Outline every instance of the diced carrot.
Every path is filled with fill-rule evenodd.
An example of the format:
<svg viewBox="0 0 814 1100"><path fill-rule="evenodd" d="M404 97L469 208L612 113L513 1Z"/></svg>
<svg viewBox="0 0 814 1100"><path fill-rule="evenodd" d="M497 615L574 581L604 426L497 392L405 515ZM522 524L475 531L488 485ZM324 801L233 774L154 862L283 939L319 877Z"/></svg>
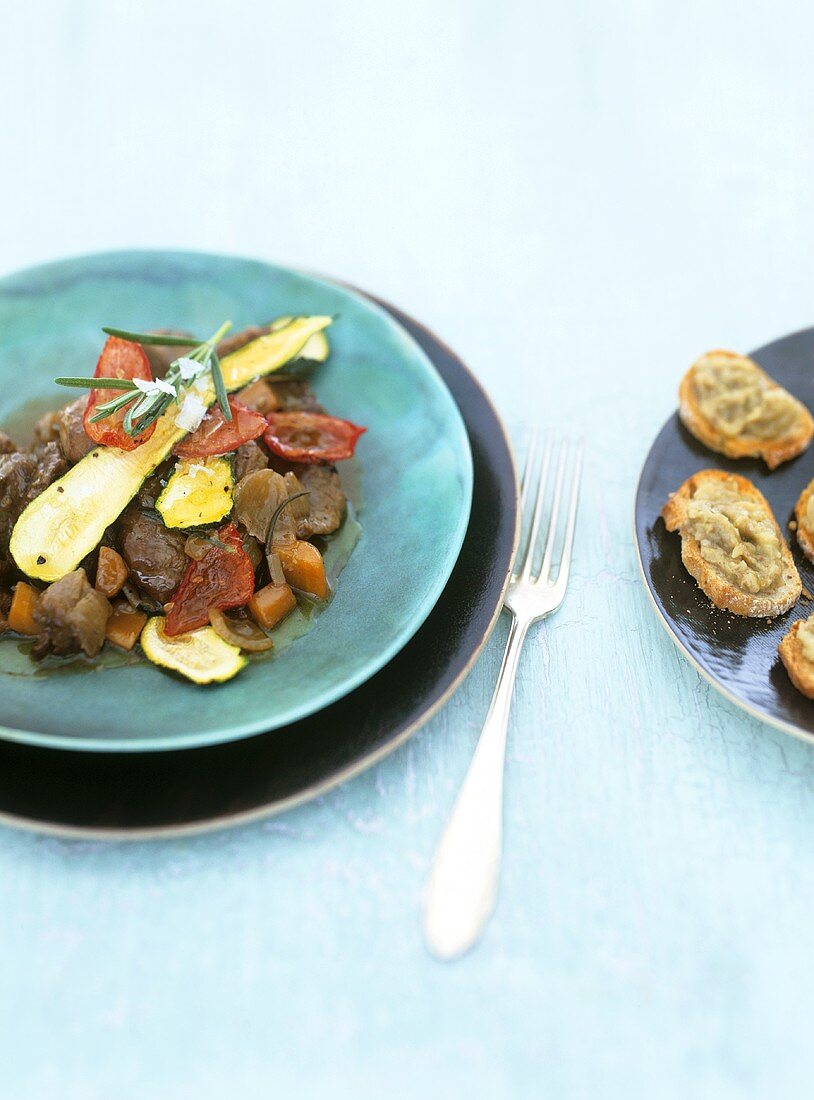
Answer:
<svg viewBox="0 0 814 1100"><path fill-rule="evenodd" d="M8 616L8 625L11 630L21 634L34 636L39 634L39 628L34 618L34 612L39 596L38 591L31 586L24 582L18 582L15 587Z"/></svg>
<svg viewBox="0 0 814 1100"><path fill-rule="evenodd" d="M99 551L95 588L107 598L113 598L120 592L128 576L128 567L116 550L106 546L102 546Z"/></svg>
<svg viewBox="0 0 814 1100"><path fill-rule="evenodd" d="M108 621L105 636L107 640L124 649L129 650L133 649L140 636L148 617L144 612L135 609L119 607L114 609Z"/></svg>
<svg viewBox="0 0 814 1100"><path fill-rule="evenodd" d="M274 550L280 559L286 580L293 587L320 599L325 599L329 591L323 558L318 549L311 543L298 539L292 546L275 546Z"/></svg>
<svg viewBox="0 0 814 1100"><path fill-rule="evenodd" d="M296 607L296 599L288 584L278 585L270 584L255 592L248 603L250 613L259 626L267 630L273 628Z"/></svg>

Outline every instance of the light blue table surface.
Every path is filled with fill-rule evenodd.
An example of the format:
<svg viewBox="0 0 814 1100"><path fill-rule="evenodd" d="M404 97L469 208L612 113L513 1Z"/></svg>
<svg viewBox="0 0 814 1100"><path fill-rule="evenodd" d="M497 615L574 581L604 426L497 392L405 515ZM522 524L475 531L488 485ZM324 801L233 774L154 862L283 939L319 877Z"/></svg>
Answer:
<svg viewBox="0 0 814 1100"><path fill-rule="evenodd" d="M173 246L252 254L341 276L404 306L456 348L489 389L519 442L532 424L586 434L589 457L571 592L561 613L530 637L520 668L508 753L505 869L498 912L480 948L455 966L438 965L423 951L418 901L430 854L471 755L487 706L507 625L502 622L474 673L442 713L395 755L355 781L281 818L220 835L150 844L75 843L0 831L0 1095L11 1098L430 1097L781 1097L810 1095L814 998L814 750L750 719L718 697L681 658L653 616L637 576L631 533L632 490L649 440L674 407L677 379L694 356L713 345L747 349L814 321L810 271L814 238L814 20L810 6L781 0L763 8L722 0L486 4L480 1L312 4L108 2L18 4L3 13L0 270L102 247Z"/></svg>

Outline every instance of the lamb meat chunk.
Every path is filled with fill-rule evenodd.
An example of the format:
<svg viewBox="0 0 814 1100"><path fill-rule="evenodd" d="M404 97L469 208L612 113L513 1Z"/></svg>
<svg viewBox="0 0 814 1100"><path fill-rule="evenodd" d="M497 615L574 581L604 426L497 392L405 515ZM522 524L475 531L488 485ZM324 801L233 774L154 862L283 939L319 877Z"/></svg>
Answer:
<svg viewBox="0 0 814 1100"><path fill-rule="evenodd" d="M138 501L142 509L155 509L155 504L166 485L176 465L176 458L171 458L160 465L141 485L138 495Z"/></svg>
<svg viewBox="0 0 814 1100"><path fill-rule="evenodd" d="M35 425L34 430L35 443L59 442L59 424L62 414L62 409L48 411L38 419Z"/></svg>
<svg viewBox="0 0 814 1100"><path fill-rule="evenodd" d="M36 475L38 462L36 455L25 453L14 453L0 456L0 557L5 557L7 551L12 530L17 519L29 500L29 488Z"/></svg>
<svg viewBox="0 0 814 1100"><path fill-rule="evenodd" d="M0 431L0 455L11 454L17 452L19 449L10 437L4 432Z"/></svg>
<svg viewBox="0 0 814 1100"><path fill-rule="evenodd" d="M40 596L34 610L34 618L41 631L32 650L32 656L39 659L50 653L62 656L82 651L89 657L96 657L104 644L107 623L112 610L109 601L91 586L83 569L77 569L49 586Z"/></svg>
<svg viewBox="0 0 814 1100"><path fill-rule="evenodd" d="M38 454L18 452L0 455L0 573L6 559L12 530L23 509L68 468L56 443L50 443L40 447Z"/></svg>
<svg viewBox="0 0 814 1100"><path fill-rule="evenodd" d="M227 337L218 344L217 349L218 358L222 359L226 356L233 353L252 341L271 332L271 326L250 326L238 332Z"/></svg>
<svg viewBox="0 0 814 1100"><path fill-rule="evenodd" d="M50 442L38 446L35 455L37 462L35 473L28 490L28 501L32 501L38 496L54 481L67 472L68 465L57 442Z"/></svg>
<svg viewBox="0 0 814 1100"><path fill-rule="evenodd" d="M86 433L84 427L84 415L88 400L87 396L82 396L64 407L60 413L57 425L61 450L66 460L70 465L74 465L93 448L94 443Z"/></svg>
<svg viewBox="0 0 814 1100"><path fill-rule="evenodd" d="M279 408L279 403L269 382L265 378L255 380L235 395L237 400L246 407L256 411L265 416Z"/></svg>
<svg viewBox="0 0 814 1100"><path fill-rule="evenodd" d="M303 489L310 494L307 500L309 508L308 514L297 521L297 538L308 539L315 535L327 535L336 531L341 525L346 509L346 498L342 489L339 475L335 467L322 465L302 465L295 467L294 472Z"/></svg>
<svg viewBox="0 0 814 1100"><path fill-rule="evenodd" d="M189 562L184 551L186 539L183 534L168 529L135 506L128 509L123 515L118 527L119 548L130 571L131 578L140 590L163 603L169 600L180 583Z"/></svg>
<svg viewBox="0 0 814 1100"><path fill-rule="evenodd" d="M254 441L250 441L238 447L235 453L234 464L234 474L235 482L239 482L242 478L254 472L268 467L268 457L260 445Z"/></svg>
<svg viewBox="0 0 814 1100"><path fill-rule="evenodd" d="M277 407L283 411L301 411L321 413L326 411L319 401L315 392L307 380L297 379L281 379L268 382L270 387L277 401Z"/></svg>

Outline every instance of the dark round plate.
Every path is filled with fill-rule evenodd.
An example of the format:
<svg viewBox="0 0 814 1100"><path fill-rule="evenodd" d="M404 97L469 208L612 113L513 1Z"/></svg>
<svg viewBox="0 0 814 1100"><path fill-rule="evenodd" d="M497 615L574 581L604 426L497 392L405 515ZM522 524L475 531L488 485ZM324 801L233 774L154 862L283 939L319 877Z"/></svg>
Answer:
<svg viewBox="0 0 814 1100"><path fill-rule="evenodd" d="M650 449L641 474L635 500L635 539L643 578L659 618L684 654L721 693L756 717L805 740L814 740L814 703L794 689L777 654L778 643L796 619L808 617L813 607L803 599L790 612L773 620L751 619L734 616L715 607L701 591L681 563L679 535L668 533L659 513L667 498L689 475L706 468L718 468L748 477L766 497L789 541L806 590L814 593L814 567L802 554L787 526L798 496L814 474L811 449L773 472L757 459L733 461L707 449L686 431L675 413L664 426ZM774 341L751 354L763 368L809 407L814 409L814 328Z"/></svg>
<svg viewBox="0 0 814 1100"><path fill-rule="evenodd" d="M447 700L465 677L485 643L498 616L516 542L518 510L515 475L511 451L498 416L480 386L457 357L430 332L392 306L380 302L422 345L448 386L463 416L473 454L474 484L471 517L464 544L451 577L432 613L406 647L375 676L342 700L293 724L237 742L181 751L114 753L68 751L0 741L0 821L21 827L69 835L133 839L226 827L286 809L309 799L374 764L408 738Z"/></svg>

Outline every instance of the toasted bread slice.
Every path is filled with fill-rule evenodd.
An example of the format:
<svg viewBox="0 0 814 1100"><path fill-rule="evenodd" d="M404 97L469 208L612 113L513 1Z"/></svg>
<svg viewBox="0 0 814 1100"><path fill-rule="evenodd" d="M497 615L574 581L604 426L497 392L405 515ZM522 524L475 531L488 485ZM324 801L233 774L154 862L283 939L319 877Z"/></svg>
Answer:
<svg viewBox="0 0 814 1100"><path fill-rule="evenodd" d="M794 622L788 632L781 641L778 647L778 652L781 660L784 665L793 684L800 692L810 698L814 698L814 663L806 656L800 634L801 629L805 630L814 619L813 615L807 619Z"/></svg>
<svg viewBox="0 0 814 1100"><path fill-rule="evenodd" d="M687 479L665 504L662 514L668 530L680 532L682 539L682 562L713 603L720 608L744 617L770 617L783 613L793 606L801 594L802 584L791 553L767 501L760 491L746 478L715 469L701 471ZM737 520L744 524L744 532L737 525ZM764 542L758 541L757 526Z"/></svg>
<svg viewBox="0 0 814 1100"><path fill-rule="evenodd" d="M814 420L806 406L771 378L755 361L734 352L718 349L701 356L684 375L679 388L679 415L686 428L704 445L730 458L761 457L771 469L803 452L814 438Z"/></svg>
<svg viewBox="0 0 814 1100"><path fill-rule="evenodd" d="M808 559L814 562L814 525L809 520L808 514L810 501L814 492L814 480L812 480L803 491L797 501L794 512L796 521L796 537L801 548Z"/></svg>

